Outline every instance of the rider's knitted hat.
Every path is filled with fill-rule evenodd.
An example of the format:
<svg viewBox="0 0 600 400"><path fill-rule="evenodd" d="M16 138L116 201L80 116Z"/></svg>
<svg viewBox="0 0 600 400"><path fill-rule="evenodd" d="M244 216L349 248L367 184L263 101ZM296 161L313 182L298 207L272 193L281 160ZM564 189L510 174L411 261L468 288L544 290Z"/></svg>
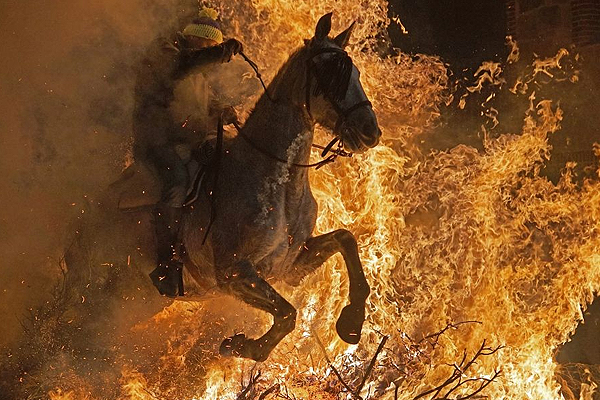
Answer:
<svg viewBox="0 0 600 400"><path fill-rule="evenodd" d="M190 24L186 26L182 33L186 36L194 36L213 40L218 43L223 43L223 35L219 24L216 20L218 16L218 12L214 9L205 7L199 12L199 16Z"/></svg>

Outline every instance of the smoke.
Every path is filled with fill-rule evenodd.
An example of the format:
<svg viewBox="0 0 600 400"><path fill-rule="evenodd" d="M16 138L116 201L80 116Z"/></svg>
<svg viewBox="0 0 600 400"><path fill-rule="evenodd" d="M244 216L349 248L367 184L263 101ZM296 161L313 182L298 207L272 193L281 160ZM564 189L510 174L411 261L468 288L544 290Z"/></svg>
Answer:
<svg viewBox="0 0 600 400"><path fill-rule="evenodd" d="M122 299L109 290L93 292L99 288L106 289L106 280L94 288L95 281L75 297L62 289L65 250L75 243L78 231L94 221L93 204L110 183L116 180L125 165L131 143L131 121L136 68L150 43L159 36L168 36L180 29L198 12L198 2L191 0L171 0L156 2L148 0L88 2L81 0L70 0L38 7L34 2L0 4L0 36L3 52L0 62L0 242L2 281L0 288L0 353L6 358L0 370L0 399L16 390L45 399L56 381L69 381L64 385L88 393L104 389L103 397L118 386L126 360L114 365L106 358L99 364L95 357L109 350L118 336L124 351L133 363L147 365L167 351L164 347L173 331L149 330L143 338L148 347L141 346L138 338L127 340L133 317L150 316L167 304L153 291L149 294L143 286L146 275L130 280L129 285L142 281L142 288L127 286L129 297ZM95 273L103 280L113 272L98 262L110 264L124 245L114 247L115 237L146 241L152 231L147 217L136 234L126 217L124 223L99 230L94 238ZM211 81L226 102L252 94L251 79L246 75L245 85L237 85L234 77L250 70L245 64L231 62L218 81ZM151 248L138 258L147 264L153 253ZM215 335L214 330L192 334L195 342L204 335ZM201 312L197 312L193 330L200 329ZM221 302L211 308L226 314ZM103 312L121 310L105 320ZM38 371L35 378L25 375L28 370ZM79 303L76 310L63 302ZM154 352L142 351L139 347L154 348ZM230 318L239 322L244 316ZM105 336L96 339L98 331Z"/></svg>
<svg viewBox="0 0 600 400"><path fill-rule="evenodd" d="M47 299L58 272L58 262L72 232L70 225L83 211L86 198L96 193L117 177L122 167L130 136L133 78L132 67L147 44L159 34L173 28L185 17L197 12L197 4L177 4L174 0L157 3L145 0L89 2L80 0L46 3L41 8L38 2L3 2L0 6L0 35L3 53L0 61L0 240L2 283L0 290L0 317L3 322L0 337L0 347L8 346L16 340L22 329L18 321L25 317L26 312Z"/></svg>

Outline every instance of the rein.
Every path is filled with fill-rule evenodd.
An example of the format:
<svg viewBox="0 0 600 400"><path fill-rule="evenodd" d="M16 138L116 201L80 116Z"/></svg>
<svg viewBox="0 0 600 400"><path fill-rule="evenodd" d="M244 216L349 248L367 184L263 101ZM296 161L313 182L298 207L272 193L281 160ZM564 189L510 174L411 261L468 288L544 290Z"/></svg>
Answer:
<svg viewBox="0 0 600 400"><path fill-rule="evenodd" d="M260 81L268 98L273 102L274 102L273 98L271 97L263 80L257 64L248 57L247 55L240 51L239 53L255 72L256 76Z"/></svg>
<svg viewBox="0 0 600 400"><path fill-rule="evenodd" d="M308 164L294 163L279 157L264 149L257 145L243 132L242 128L237 121L232 123L237 130L239 135L246 140L251 147L263 154L281 163L300 168L310 168L315 167L317 170L326 165L335 161L338 156L347 157L352 157L352 153L348 153L343 150L343 142L338 142L338 148L334 150L331 149L339 139L335 138L325 147L320 145L312 144L312 147L323 149L321 156L324 157L330 152L332 153L324 159L314 163Z"/></svg>

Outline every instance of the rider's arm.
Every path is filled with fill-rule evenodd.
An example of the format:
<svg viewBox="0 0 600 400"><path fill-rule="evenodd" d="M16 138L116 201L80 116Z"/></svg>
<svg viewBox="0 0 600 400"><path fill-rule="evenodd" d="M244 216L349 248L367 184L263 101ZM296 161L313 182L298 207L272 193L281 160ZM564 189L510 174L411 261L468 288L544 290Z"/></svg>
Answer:
<svg viewBox="0 0 600 400"><path fill-rule="evenodd" d="M230 61L233 55L239 53L242 49L240 42L234 39L230 39L225 42L217 45L201 49L194 49L182 48L180 51L180 56L179 73L184 75L190 72L194 69L215 64L225 63Z"/></svg>

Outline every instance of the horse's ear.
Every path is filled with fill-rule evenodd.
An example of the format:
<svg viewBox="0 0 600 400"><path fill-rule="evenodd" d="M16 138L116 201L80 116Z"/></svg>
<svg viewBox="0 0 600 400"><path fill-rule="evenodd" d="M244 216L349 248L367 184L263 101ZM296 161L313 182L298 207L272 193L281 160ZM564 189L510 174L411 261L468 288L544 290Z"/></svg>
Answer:
<svg viewBox="0 0 600 400"><path fill-rule="evenodd" d="M330 12L321 17L318 22L316 28L315 33L315 37L317 40L321 40L325 39L328 35L331 29L331 24L332 12Z"/></svg>
<svg viewBox="0 0 600 400"><path fill-rule="evenodd" d="M346 30L342 32L333 39L333 40L339 47L344 48L346 47L348 43L353 30L355 25L355 20Z"/></svg>

